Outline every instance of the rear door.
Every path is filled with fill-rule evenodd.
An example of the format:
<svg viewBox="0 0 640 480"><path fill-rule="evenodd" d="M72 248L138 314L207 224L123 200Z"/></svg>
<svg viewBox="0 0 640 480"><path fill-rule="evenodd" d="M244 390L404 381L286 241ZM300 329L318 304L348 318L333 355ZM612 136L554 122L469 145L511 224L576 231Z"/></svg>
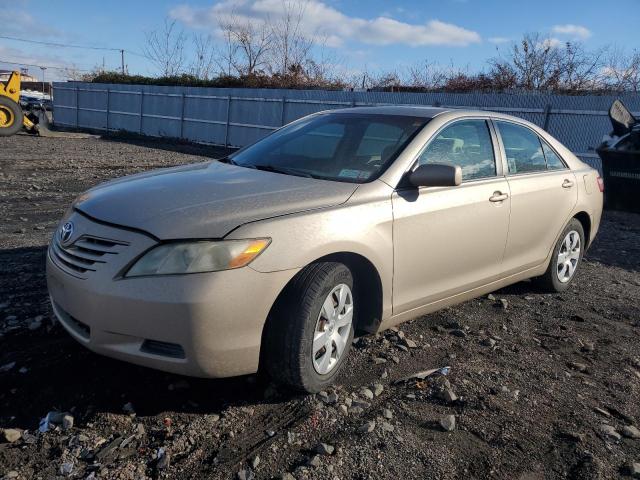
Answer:
<svg viewBox="0 0 640 480"><path fill-rule="evenodd" d="M393 214L394 267L393 292L394 313L402 313L474 288L500 276L502 269L502 261L508 230L510 200L507 181L503 175L501 162L496 162L497 141L487 120L482 118L456 120L445 126L428 142L412 168L427 163L459 165L462 169L463 182L460 186L446 187L399 188L392 194Z"/></svg>
<svg viewBox="0 0 640 480"><path fill-rule="evenodd" d="M541 264L545 260L554 244L559 233L566 223L577 201L577 189L575 176L558 155L537 133L525 125L510 121L496 120L494 122L501 141L501 148L506 164L505 168L511 196L511 207L509 231L504 259L505 274L512 273Z"/></svg>

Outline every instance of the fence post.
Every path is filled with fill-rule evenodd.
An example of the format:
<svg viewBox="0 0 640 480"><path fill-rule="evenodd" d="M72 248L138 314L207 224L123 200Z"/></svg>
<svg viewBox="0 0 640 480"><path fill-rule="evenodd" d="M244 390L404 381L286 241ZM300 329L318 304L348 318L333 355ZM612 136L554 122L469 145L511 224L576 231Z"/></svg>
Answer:
<svg viewBox="0 0 640 480"><path fill-rule="evenodd" d="M550 119L551 112L551 108L552 108L551 104L548 104L545 106L544 115L543 131L548 131L548 127Z"/></svg>
<svg viewBox="0 0 640 480"><path fill-rule="evenodd" d="M109 121L110 101L110 90L111 89L107 88L106 95L106 128L107 136L110 132L109 127Z"/></svg>
<svg viewBox="0 0 640 480"><path fill-rule="evenodd" d="M75 108L76 118L76 128L80 127L79 126L79 87L77 83L76 82L75 91L75 104L76 110Z"/></svg>
<svg viewBox="0 0 640 480"><path fill-rule="evenodd" d="M144 95L144 91L145 90L141 89L140 94L140 99L141 97L140 104L140 111L139 130L139 134L142 135L143 133L143 113Z"/></svg>
<svg viewBox="0 0 640 480"><path fill-rule="evenodd" d="M281 116L281 123L280 121L281 126L284 126L285 124L285 111L286 101L286 97L282 97Z"/></svg>
<svg viewBox="0 0 640 480"><path fill-rule="evenodd" d="M225 135L225 139L224 144L225 148L228 147L229 130L230 124L230 115L231 95L227 96L227 103L226 120Z"/></svg>
<svg viewBox="0 0 640 480"><path fill-rule="evenodd" d="M180 124L180 137L182 140L183 136L184 126L185 106L185 94L183 91L182 93L181 115Z"/></svg>

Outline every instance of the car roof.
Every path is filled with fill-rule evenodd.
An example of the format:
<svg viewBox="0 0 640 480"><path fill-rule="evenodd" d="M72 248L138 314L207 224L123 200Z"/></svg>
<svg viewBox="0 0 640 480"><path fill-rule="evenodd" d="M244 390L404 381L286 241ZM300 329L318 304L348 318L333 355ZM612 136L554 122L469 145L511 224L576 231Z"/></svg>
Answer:
<svg viewBox="0 0 640 480"><path fill-rule="evenodd" d="M368 114L388 115L409 116L427 118L432 118L442 113L454 110L450 108L429 107L425 106L407 105L385 105L383 106L366 106L336 109L325 112L335 113Z"/></svg>

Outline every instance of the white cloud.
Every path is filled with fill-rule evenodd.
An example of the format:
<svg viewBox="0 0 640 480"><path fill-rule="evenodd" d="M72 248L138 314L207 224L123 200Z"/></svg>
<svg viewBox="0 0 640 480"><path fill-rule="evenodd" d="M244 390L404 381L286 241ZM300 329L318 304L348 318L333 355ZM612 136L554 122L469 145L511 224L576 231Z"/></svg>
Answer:
<svg viewBox="0 0 640 480"><path fill-rule="evenodd" d="M497 44L502 44L507 43L511 41L511 39L507 37L492 37L488 38L488 40L490 43Z"/></svg>
<svg viewBox="0 0 640 480"><path fill-rule="evenodd" d="M340 47L347 41L356 41L372 45L407 45L415 47L431 45L454 46L465 46L482 41L478 33L453 24L434 19L424 24L412 24L381 16L371 19L351 17L319 0L309 0L301 3L306 8L301 27L305 35L311 38L320 36L329 47ZM281 18L286 7L284 0L222 0L209 7L203 8L181 5L171 10L170 16L193 28L200 28L216 31L219 21L232 16L243 20L256 21Z"/></svg>
<svg viewBox="0 0 640 480"><path fill-rule="evenodd" d="M561 47L567 43L557 38L551 37L552 38L547 38L540 42L539 46L546 48L548 47L551 48L557 48Z"/></svg>
<svg viewBox="0 0 640 480"><path fill-rule="evenodd" d="M556 25L552 27L552 32L558 35L563 35L575 40L585 40L592 36L591 31L585 27L580 25L570 24L565 24L563 25Z"/></svg>

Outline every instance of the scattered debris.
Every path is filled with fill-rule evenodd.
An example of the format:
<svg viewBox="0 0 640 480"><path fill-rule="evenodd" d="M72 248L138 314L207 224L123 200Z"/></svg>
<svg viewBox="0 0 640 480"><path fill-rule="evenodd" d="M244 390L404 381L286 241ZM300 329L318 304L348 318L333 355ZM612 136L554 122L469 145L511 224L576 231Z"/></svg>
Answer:
<svg viewBox="0 0 640 480"><path fill-rule="evenodd" d="M449 432L455 430L456 426L456 419L455 415L447 415L443 417L442 417L440 421L440 424L444 431L448 431Z"/></svg>

